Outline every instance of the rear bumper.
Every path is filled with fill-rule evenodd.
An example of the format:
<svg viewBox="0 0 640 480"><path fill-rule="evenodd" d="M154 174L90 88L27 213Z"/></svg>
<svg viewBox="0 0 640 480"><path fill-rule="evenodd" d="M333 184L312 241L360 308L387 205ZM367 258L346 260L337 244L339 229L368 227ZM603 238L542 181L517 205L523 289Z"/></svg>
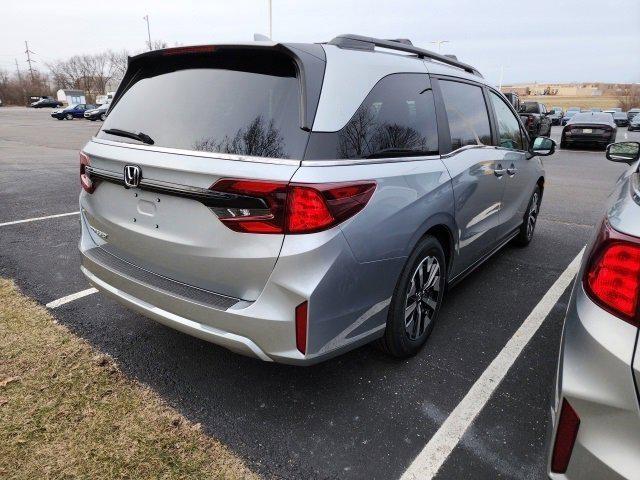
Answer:
<svg viewBox="0 0 640 480"><path fill-rule="evenodd" d="M370 341L382 335L386 322L387 306L404 259L359 264L354 258L342 233L339 229L306 236L305 248L301 249L295 237L284 243L279 260L263 290L255 301L245 301L197 289L140 269L114 257L115 261L107 261L104 255L110 255L99 248L90 236L83 214L80 247L82 262L81 270L94 287L129 308L172 328L221 346L238 353L262 360L301 365L314 364ZM297 350L295 336L295 307L306 300L309 305L309 323L306 355Z"/></svg>
<svg viewBox="0 0 640 480"><path fill-rule="evenodd" d="M580 419L580 426L567 471L563 474L549 472L551 479L608 479L638 478L640 470L640 415L637 395L633 381L631 365L637 333L636 328L604 311L589 299L583 289L582 284L579 280L574 287L565 322L558 372L555 405L552 414L554 433L557 428L559 409L564 398L574 408ZM555 436L553 434L550 445L552 451Z"/></svg>

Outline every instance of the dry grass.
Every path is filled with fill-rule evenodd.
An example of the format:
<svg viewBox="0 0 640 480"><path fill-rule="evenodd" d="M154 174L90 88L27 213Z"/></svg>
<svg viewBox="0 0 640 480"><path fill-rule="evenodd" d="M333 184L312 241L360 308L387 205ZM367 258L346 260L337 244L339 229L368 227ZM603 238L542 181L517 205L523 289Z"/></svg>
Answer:
<svg viewBox="0 0 640 480"><path fill-rule="evenodd" d="M523 101L536 101L545 104L548 109L550 109L554 106L559 106L565 110L569 107L580 107L584 109L595 108L599 108L603 110L618 107L618 100L614 97L590 96L585 96L581 97L575 96L528 96L520 98Z"/></svg>
<svg viewBox="0 0 640 480"><path fill-rule="evenodd" d="M166 405L149 389L125 377L109 357L98 353L86 342L56 323L48 311L20 293L11 281L0 278L0 478L11 479L84 478L91 479L138 478L224 478L234 479L257 478L244 464L219 442L203 434L199 425L190 423Z"/></svg>

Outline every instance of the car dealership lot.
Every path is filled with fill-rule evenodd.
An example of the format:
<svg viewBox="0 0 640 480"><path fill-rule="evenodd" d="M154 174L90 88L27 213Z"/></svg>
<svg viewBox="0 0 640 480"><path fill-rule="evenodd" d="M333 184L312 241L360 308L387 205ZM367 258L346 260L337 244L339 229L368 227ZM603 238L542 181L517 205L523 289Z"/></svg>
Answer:
<svg viewBox="0 0 640 480"><path fill-rule="evenodd" d="M399 478L588 240L592 226L600 219L605 198L624 167L607 161L601 151L560 151L545 160L547 181L535 239L526 250L508 246L449 293L434 331L424 351L408 361L396 361L368 346L313 367L303 368L263 363L238 355L164 327L131 312L99 294L90 294L53 310L59 321L117 360L124 372L151 387L173 406L240 455L260 474L288 478ZM442 467L436 478L542 478L545 468L550 405L563 314L568 297L567 289ZM57 121L49 117L50 110L0 109L0 223L78 211L78 151L101 124L83 120ZM79 271L78 216L73 215L0 226L0 275L15 279L24 292L43 304L90 287ZM619 128L618 139L640 140L640 134ZM553 127L552 136L559 144L560 127Z"/></svg>

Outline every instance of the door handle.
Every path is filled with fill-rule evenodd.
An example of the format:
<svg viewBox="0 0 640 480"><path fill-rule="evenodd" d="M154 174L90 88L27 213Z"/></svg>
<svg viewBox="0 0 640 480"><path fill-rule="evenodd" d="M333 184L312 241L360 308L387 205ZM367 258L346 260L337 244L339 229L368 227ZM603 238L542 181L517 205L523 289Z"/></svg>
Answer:
<svg viewBox="0 0 640 480"><path fill-rule="evenodd" d="M501 164L498 164L498 168L495 168L494 170L494 174L498 177L500 177L504 175L507 170L503 168Z"/></svg>
<svg viewBox="0 0 640 480"><path fill-rule="evenodd" d="M508 169L507 167L507 172L510 176L514 176L517 172L517 168L512 164Z"/></svg>

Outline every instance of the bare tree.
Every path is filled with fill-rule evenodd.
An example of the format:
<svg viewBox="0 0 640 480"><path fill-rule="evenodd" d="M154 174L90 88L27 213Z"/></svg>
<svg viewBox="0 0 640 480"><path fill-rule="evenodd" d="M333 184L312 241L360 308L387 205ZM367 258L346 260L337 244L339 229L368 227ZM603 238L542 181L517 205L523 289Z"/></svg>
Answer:
<svg viewBox="0 0 640 480"><path fill-rule="evenodd" d="M623 88L617 95L618 105L625 112L633 108L640 108L640 86L636 85L630 85Z"/></svg>

